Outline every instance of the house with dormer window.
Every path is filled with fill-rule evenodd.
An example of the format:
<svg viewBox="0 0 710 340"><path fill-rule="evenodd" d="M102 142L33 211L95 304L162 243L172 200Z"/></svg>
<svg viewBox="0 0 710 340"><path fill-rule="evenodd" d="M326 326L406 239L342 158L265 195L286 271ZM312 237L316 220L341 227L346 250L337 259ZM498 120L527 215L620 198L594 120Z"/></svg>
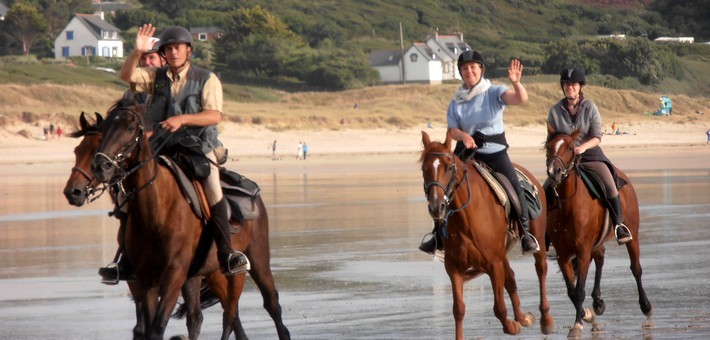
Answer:
<svg viewBox="0 0 710 340"><path fill-rule="evenodd" d="M60 33L56 38L54 45L55 59L62 59L73 56L82 56L123 57L123 42L119 32L121 31L111 24L103 20L102 15L82 14L77 14Z"/></svg>
<svg viewBox="0 0 710 340"><path fill-rule="evenodd" d="M403 53L399 51L372 51L370 55L370 65L380 73L381 80L384 84L401 83L425 83L433 85L447 81L460 80L457 64L458 56L464 51L472 48L464 42L462 32L454 35L441 35L435 33L428 36L426 41L412 43Z"/></svg>

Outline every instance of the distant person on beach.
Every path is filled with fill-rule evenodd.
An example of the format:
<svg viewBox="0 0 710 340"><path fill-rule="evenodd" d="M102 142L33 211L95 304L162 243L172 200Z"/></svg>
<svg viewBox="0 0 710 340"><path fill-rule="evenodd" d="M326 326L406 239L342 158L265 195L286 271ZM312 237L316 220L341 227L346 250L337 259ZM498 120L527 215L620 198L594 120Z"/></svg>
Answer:
<svg viewBox="0 0 710 340"><path fill-rule="evenodd" d="M705 144L710 144L710 129L708 129L706 133L707 135L707 143Z"/></svg>
<svg viewBox="0 0 710 340"><path fill-rule="evenodd" d="M575 67L570 67L562 70L560 76L560 84L565 97L550 108L548 115L547 122L555 133L571 134L579 129L579 135L575 145L574 154L582 156L580 161L584 168L593 172L602 180L606 189L606 198L610 209L610 213L615 229L615 235L619 244L624 244L630 241L632 237L629 230L623 222L622 206L616 184L614 167L609 159L605 155L600 146L602 135L601 129L602 125L601 116L597 107L592 101L584 97L583 88L586 83L586 78L583 70ZM615 122L612 128L616 127Z"/></svg>
<svg viewBox="0 0 710 340"><path fill-rule="evenodd" d="M272 149L272 160L276 160L277 159L276 154L277 141L275 140L274 140L271 147Z"/></svg>
<svg viewBox="0 0 710 340"><path fill-rule="evenodd" d="M303 142L303 159L305 160L307 157L308 151L308 147L306 143L307 142Z"/></svg>
<svg viewBox="0 0 710 340"><path fill-rule="evenodd" d="M297 154L296 159L303 159L303 143L300 141L299 140L297 147Z"/></svg>
<svg viewBox="0 0 710 340"><path fill-rule="evenodd" d="M44 128L43 126L43 133L44 139L45 141L49 139L49 128L45 126Z"/></svg>
<svg viewBox="0 0 710 340"><path fill-rule="evenodd" d="M61 127L61 126L58 125L57 128L56 133L58 138L61 138L63 135L63 131Z"/></svg>
<svg viewBox="0 0 710 340"><path fill-rule="evenodd" d="M508 147L505 136L505 127L503 117L505 107L509 105L518 105L528 101L528 94L521 81L523 66L518 59L511 60L508 70L508 76L512 89L504 85L492 85L488 79L484 78L485 66L482 55L476 51L469 50L462 52L458 58L458 70L464 82L457 90L447 109L447 125L453 139L457 141L454 153L464 159L473 153L473 158L486 164L495 171L503 174L507 177L519 198L520 202L525 202L524 194L507 151ZM529 220L527 204L521 204L519 220L523 230L520 240L523 254L536 253L539 249L539 243L529 231ZM442 244L438 229L435 225L433 236L422 242L419 249L427 253L433 254L438 246Z"/></svg>
<svg viewBox="0 0 710 340"><path fill-rule="evenodd" d="M54 123L50 123L49 130L49 137L52 138L54 137L55 127Z"/></svg>

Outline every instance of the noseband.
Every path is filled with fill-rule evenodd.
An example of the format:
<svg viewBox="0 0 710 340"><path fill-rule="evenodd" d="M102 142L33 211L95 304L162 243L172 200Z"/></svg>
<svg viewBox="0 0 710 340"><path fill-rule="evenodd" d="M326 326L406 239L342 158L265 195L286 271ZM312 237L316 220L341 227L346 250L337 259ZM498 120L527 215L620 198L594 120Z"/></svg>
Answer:
<svg viewBox="0 0 710 340"><path fill-rule="evenodd" d="M106 185L97 186L95 179L90 173L79 167L75 166L71 170L72 173L76 172L80 174L88 181L87 185L83 189L84 196L87 203L91 203L97 199L104 193L106 189ZM88 131L83 135L100 135L100 132L96 131Z"/></svg>

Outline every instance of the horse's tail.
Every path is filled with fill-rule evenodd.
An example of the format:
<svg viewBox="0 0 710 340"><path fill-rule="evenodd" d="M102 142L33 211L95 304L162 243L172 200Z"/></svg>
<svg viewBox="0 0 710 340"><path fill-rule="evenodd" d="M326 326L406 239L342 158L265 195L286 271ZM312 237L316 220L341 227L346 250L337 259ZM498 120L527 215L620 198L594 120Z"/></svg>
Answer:
<svg viewBox="0 0 710 340"><path fill-rule="evenodd" d="M200 308L203 310L208 308L218 303L219 299L209 288L206 283L206 281L203 276L200 292ZM172 318L177 319L181 319L186 317L187 311L187 307L185 302L180 302L174 313L172 314Z"/></svg>

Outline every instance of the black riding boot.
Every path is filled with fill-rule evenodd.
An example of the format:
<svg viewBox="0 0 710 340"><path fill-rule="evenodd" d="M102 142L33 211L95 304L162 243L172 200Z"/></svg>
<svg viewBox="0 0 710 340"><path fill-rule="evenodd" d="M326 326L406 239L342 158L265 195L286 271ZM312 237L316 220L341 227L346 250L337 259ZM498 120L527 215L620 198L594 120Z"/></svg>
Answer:
<svg viewBox="0 0 710 340"><path fill-rule="evenodd" d="M208 226L212 231L214 236L217 252L218 259L222 273L229 275L241 273L251 269L247 258L242 252L234 251L231 246L229 215L229 209L227 201L224 198L211 207L212 216Z"/></svg>
<svg viewBox="0 0 710 340"><path fill-rule="evenodd" d="M540 250L539 244L535 237L529 232L529 223L530 223L528 211L528 207L526 199L522 188L519 195L518 194L520 205L520 214L519 218L520 224L522 228L522 235L520 239L523 254L528 254L535 253Z"/></svg>
<svg viewBox="0 0 710 340"><path fill-rule="evenodd" d="M612 221L615 227L615 234L618 244L621 245L626 243L632 240L631 234L627 226L623 222L623 214L621 206L620 198L621 197L617 196L608 200L611 213Z"/></svg>
<svg viewBox="0 0 710 340"><path fill-rule="evenodd" d="M439 224L435 222L434 228L431 233L426 235L422 241L419 247L420 250L426 253L433 255L437 249L442 251L443 247L443 241L441 238L441 234L439 230ZM428 235L431 235L431 237L427 238Z"/></svg>
<svg viewBox="0 0 710 340"><path fill-rule="evenodd" d="M127 213L118 211L115 215L120 220L119 232L118 230L120 242L119 241L119 246L112 262L106 266L100 268L98 272L102 279L102 283L109 285L114 285L118 284L119 280L134 280L132 267L129 260L126 257L124 253L125 235L125 230L128 216Z"/></svg>

